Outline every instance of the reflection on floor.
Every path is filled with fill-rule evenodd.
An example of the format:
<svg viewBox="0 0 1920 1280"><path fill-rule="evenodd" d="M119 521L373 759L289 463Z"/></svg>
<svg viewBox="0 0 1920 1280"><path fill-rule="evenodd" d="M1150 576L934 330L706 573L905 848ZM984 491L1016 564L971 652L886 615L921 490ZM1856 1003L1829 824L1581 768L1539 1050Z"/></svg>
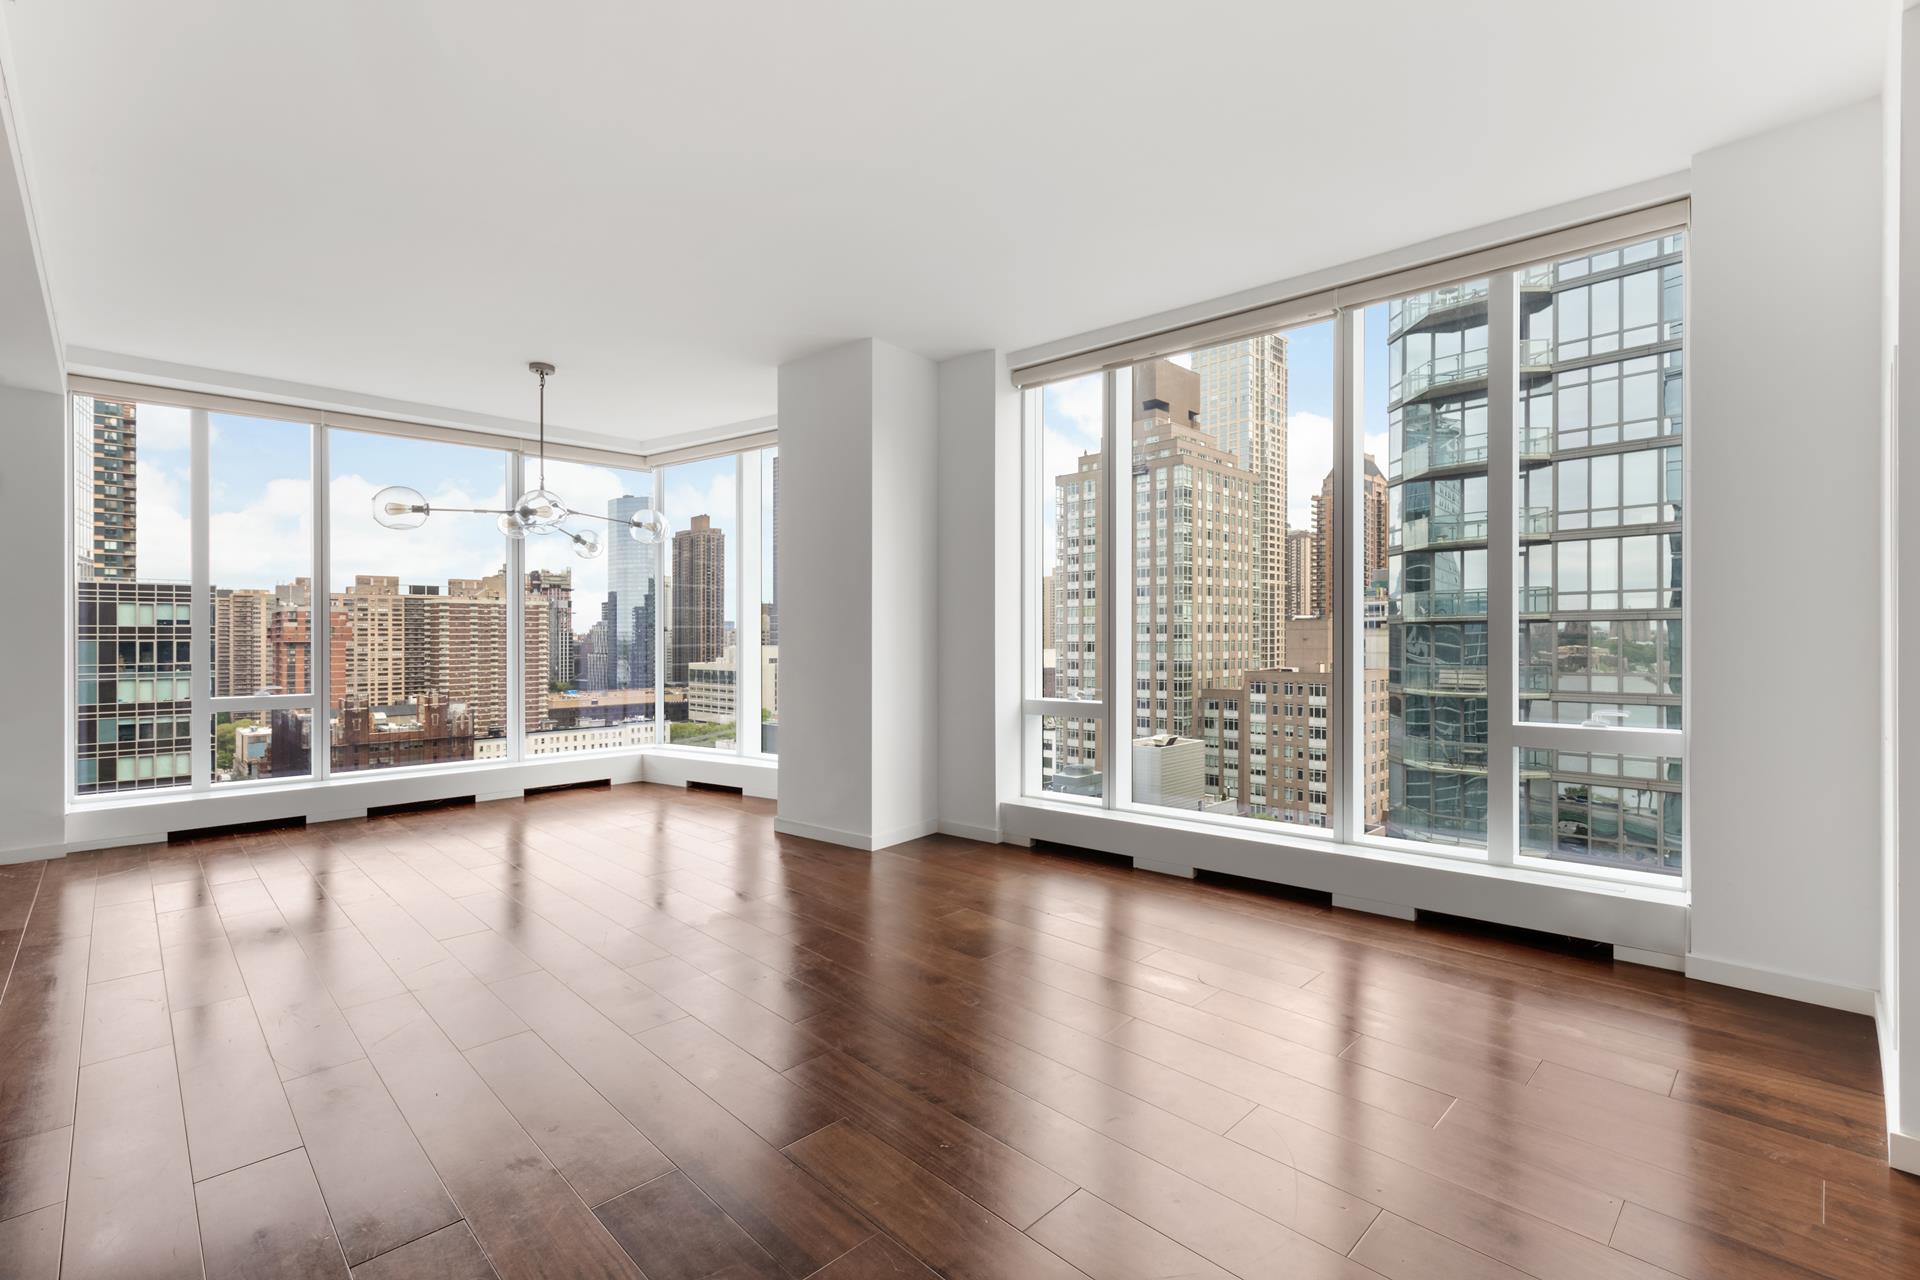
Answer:
<svg viewBox="0 0 1920 1280"><path fill-rule="evenodd" d="M1886 1171L1874 1040L1868 1020L1694 983L1489 931L1388 921L1245 888L1170 880L1100 862L934 837L871 855L773 834L771 804L710 793L632 786L0 867L0 941L11 964L0 1025L0 1267L28 1276L413 1276L1048 1277L1912 1276L1920 1266L1920 1183Z"/></svg>

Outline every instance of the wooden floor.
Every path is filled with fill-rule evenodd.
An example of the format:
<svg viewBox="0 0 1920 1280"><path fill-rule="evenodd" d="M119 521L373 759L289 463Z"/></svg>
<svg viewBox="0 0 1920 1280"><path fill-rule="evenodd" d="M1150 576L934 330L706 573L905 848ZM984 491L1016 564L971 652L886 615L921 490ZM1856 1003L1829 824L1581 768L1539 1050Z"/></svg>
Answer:
<svg viewBox="0 0 1920 1280"><path fill-rule="evenodd" d="M90 1277L637 1277L676 1280L794 1277L1401 1277L1911 1277L1920 1274L1920 1183L1886 1171L1875 1043L1869 1020L1716 988L1508 934L1331 911L1323 901L1153 876L1094 860L933 838L869 855L772 834L771 805L726 795L629 786L379 819L162 845L0 868L0 941L11 970L0 1005L0 1275Z"/></svg>

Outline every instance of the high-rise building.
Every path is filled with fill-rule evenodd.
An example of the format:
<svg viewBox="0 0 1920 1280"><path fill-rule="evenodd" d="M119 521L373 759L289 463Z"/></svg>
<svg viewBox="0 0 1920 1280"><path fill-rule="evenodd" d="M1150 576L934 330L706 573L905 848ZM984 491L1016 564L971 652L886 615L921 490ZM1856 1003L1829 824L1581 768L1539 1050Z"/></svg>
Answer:
<svg viewBox="0 0 1920 1280"><path fill-rule="evenodd" d="M1133 616L1133 738L1161 735L1197 737L1197 696L1202 689L1236 684L1255 665L1255 474L1199 424L1199 375L1170 361L1154 360L1136 366L1133 373L1132 446L1134 603Z"/></svg>
<svg viewBox="0 0 1920 1280"><path fill-rule="evenodd" d="M1239 685L1205 690L1202 723L1208 793L1233 803L1240 814L1320 827L1332 825L1331 754L1336 749L1332 713L1336 668L1331 615L1290 619L1286 643L1290 657L1287 668L1250 671ZM1386 709L1387 657L1385 632L1375 629L1367 631L1363 677L1366 704L1362 709L1363 820L1371 827L1379 823L1386 800L1385 771L1389 745Z"/></svg>
<svg viewBox="0 0 1920 1280"><path fill-rule="evenodd" d="M101 579L133 580L137 575L137 438L136 405L78 395L75 400L74 547L78 580Z"/></svg>
<svg viewBox="0 0 1920 1280"><path fill-rule="evenodd" d="M1287 604L1286 546L1288 503L1288 338L1282 334L1265 334L1194 351L1191 366L1198 379L1198 423L1253 479L1253 666L1267 668L1282 666Z"/></svg>
<svg viewBox="0 0 1920 1280"><path fill-rule="evenodd" d="M724 532L713 527L707 514L692 516L688 528L675 533L672 542L673 566L673 631L670 682L685 686L690 664L711 661L724 653L726 628L724 618L725 568Z"/></svg>
<svg viewBox="0 0 1920 1280"><path fill-rule="evenodd" d="M274 660L269 634L276 603L275 593L260 589L216 589L213 593L212 637L213 641L213 692L216 697L246 696L261 693L281 693L305 691L279 686L273 679Z"/></svg>
<svg viewBox="0 0 1920 1280"><path fill-rule="evenodd" d="M1311 530L1291 529L1287 532L1286 553L1286 611L1289 619L1311 616L1319 611L1314 591L1315 554L1314 547L1314 534Z"/></svg>
<svg viewBox="0 0 1920 1280"><path fill-rule="evenodd" d="M1516 526L1519 545L1518 701L1524 721L1679 728L1683 264L1681 237L1676 235L1528 269L1519 274ZM1487 839L1488 701L1487 285L1483 280L1415 295L1387 305L1389 480L1395 499L1389 563L1390 713L1393 741L1384 829L1390 835L1438 843L1481 844ZM1528 751L1519 762L1523 853L1673 872L1681 865L1679 761Z"/></svg>
<svg viewBox="0 0 1920 1280"><path fill-rule="evenodd" d="M652 511L652 496L624 495L608 502L607 515L617 536L611 537L608 553L608 601L603 604L603 618L609 619L610 650L603 683L584 686L591 688L646 687L654 683L654 623L663 553L658 544L644 543L626 536L624 526L637 514Z"/></svg>
<svg viewBox="0 0 1920 1280"><path fill-rule="evenodd" d="M94 579L76 583L76 788L82 795L183 784L191 777L191 683L190 643L191 591L187 585L140 583L122 579Z"/></svg>
<svg viewBox="0 0 1920 1280"><path fill-rule="evenodd" d="M572 570L534 570L529 571L526 596L529 603L540 602L548 656L545 677L551 689L564 690L575 686L575 651L572 616ZM529 678L533 678L534 667L529 666Z"/></svg>
<svg viewBox="0 0 1920 1280"><path fill-rule="evenodd" d="M1364 590L1372 592L1386 568L1388 544L1388 485L1373 456L1369 454L1364 457L1362 484L1364 508L1362 581ZM1329 471L1323 479L1320 492L1312 498L1313 520L1313 581L1311 592L1315 613L1329 613L1333 606L1333 530L1332 525L1334 477Z"/></svg>

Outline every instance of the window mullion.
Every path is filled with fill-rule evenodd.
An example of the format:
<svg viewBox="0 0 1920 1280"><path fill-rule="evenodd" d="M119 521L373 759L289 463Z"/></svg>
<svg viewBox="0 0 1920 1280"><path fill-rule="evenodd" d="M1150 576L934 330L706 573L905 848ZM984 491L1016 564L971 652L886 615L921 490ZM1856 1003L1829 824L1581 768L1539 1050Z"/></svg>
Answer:
<svg viewBox="0 0 1920 1280"><path fill-rule="evenodd" d="M1364 382L1363 313L1356 309L1337 312L1334 322L1334 425L1332 551L1331 600L1320 606L1332 620L1334 662L1332 707L1337 749L1330 753L1333 833L1338 840L1349 843L1366 831L1364 750L1366 687L1363 564L1365 501L1358 489L1365 475L1361 455Z"/></svg>
<svg viewBox="0 0 1920 1280"><path fill-rule="evenodd" d="M505 630L507 650L506 674L507 692L506 722L508 760L519 761L525 758L525 737L530 728L526 723L525 712L529 673L526 666L524 626L525 544L523 539L503 538L505 545L506 609ZM524 452L513 450L506 453L504 479L510 505L524 491Z"/></svg>
<svg viewBox="0 0 1920 1280"><path fill-rule="evenodd" d="M312 427L310 453L312 482L310 487L312 546L312 583L309 594L308 643L308 670L314 708L310 721L309 775L316 781L325 781L331 773L331 637L332 618L330 580L330 441L328 428L316 422Z"/></svg>
<svg viewBox="0 0 1920 1280"><path fill-rule="evenodd" d="M192 648L191 677L191 784L193 791L208 791L211 785L213 735L211 717L213 659L211 641L212 631L210 569L210 548L209 413L204 408L190 411L190 519L191 605L190 640Z"/></svg>
<svg viewBox="0 0 1920 1280"><path fill-rule="evenodd" d="M1131 804L1131 745L1133 737L1133 678L1130 652L1133 623L1131 485L1130 446L1131 368L1110 369L1104 377L1101 486L1096 532L1099 568L1097 591L1101 632L1096 644L1100 680L1104 779L1103 802L1108 809Z"/></svg>
<svg viewBox="0 0 1920 1280"><path fill-rule="evenodd" d="M762 655L761 640L762 516L761 454L744 452L736 454L736 524L739 547L735 560L737 615L734 683L736 752L743 755L761 754Z"/></svg>
<svg viewBox="0 0 1920 1280"><path fill-rule="evenodd" d="M1518 854L1518 792L1514 726L1517 718L1517 623L1515 612L1517 445L1515 414L1518 397L1518 285L1514 271L1496 272L1489 278L1487 430L1488 446L1487 581L1488 602L1487 683L1488 710L1487 837L1490 862L1511 865Z"/></svg>

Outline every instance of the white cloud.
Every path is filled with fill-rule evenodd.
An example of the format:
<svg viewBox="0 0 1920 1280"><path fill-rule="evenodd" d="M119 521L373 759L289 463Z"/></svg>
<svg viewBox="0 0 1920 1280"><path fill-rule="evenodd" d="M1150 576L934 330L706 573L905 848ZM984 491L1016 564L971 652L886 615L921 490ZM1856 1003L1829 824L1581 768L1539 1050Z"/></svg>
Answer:
<svg viewBox="0 0 1920 1280"><path fill-rule="evenodd" d="M1306 411L1295 411L1288 416L1288 526L1294 529L1312 528L1312 498L1319 493L1323 480L1332 468L1334 449L1333 422L1328 416Z"/></svg>
<svg viewBox="0 0 1920 1280"><path fill-rule="evenodd" d="M452 577L483 577L500 571L505 558L504 540L491 516L437 510L421 527L401 532L378 526L372 516L372 495L384 486L354 473L334 476L329 492L332 590L344 590L358 573L394 575L407 584L441 585ZM433 507L504 507L506 500L503 488L477 494L452 486L436 488L429 485L421 490Z"/></svg>
<svg viewBox="0 0 1920 1280"><path fill-rule="evenodd" d="M1100 449L1103 433L1102 379L1096 374L1048 386L1043 394L1043 423L1050 436L1059 435L1072 451L1068 456L1077 458L1080 451L1094 451Z"/></svg>

